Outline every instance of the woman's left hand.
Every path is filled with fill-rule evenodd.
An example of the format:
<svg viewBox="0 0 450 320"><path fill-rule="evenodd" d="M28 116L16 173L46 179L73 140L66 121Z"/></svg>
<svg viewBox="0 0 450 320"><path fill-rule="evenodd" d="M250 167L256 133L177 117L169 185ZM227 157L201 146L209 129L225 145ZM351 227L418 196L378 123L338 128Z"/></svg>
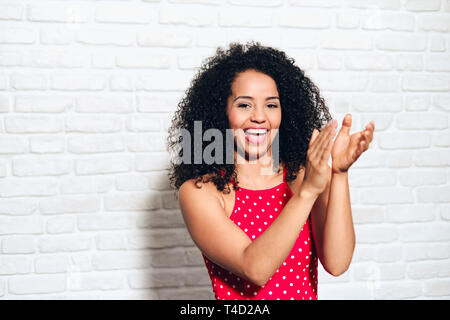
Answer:
<svg viewBox="0 0 450 320"><path fill-rule="evenodd" d="M342 126L336 138L335 138L331 152L332 160L332 173L340 173L347 172L350 167L360 156L364 152L369 148L370 143L373 139L373 134L375 127L373 120L366 125L365 130L349 135L352 122L352 118L351 114L346 114L343 121Z"/></svg>

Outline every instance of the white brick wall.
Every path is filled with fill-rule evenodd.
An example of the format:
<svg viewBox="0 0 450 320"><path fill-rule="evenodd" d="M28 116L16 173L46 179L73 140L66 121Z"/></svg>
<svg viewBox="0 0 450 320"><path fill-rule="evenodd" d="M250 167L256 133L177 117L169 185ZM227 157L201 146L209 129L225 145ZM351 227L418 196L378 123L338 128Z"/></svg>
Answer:
<svg viewBox="0 0 450 320"><path fill-rule="evenodd" d="M167 174L168 157L163 143L173 110L203 59L213 54L217 46L225 46L231 41L257 40L284 50L305 70L321 89L334 117L341 121L346 112L353 113L354 132L373 119L377 125L372 148L363 155L350 171L351 200L357 238L357 244L352 265L342 276L335 278L319 269L319 299L450 299L450 0L162 0L92 1L0 0L0 299L38 298L137 299L209 299L213 297L203 261L184 227L177 201L168 187Z"/></svg>

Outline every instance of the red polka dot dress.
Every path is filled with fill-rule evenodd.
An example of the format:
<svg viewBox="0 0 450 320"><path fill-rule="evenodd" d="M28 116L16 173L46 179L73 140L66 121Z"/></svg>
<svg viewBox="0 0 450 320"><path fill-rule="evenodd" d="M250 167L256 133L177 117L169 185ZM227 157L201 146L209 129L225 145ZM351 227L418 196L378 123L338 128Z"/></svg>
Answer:
<svg viewBox="0 0 450 320"><path fill-rule="evenodd" d="M216 300L317 300L317 268L318 262L312 234L310 218L308 217L293 247L284 262L263 287L241 278L216 264L203 255L204 260L210 277ZM240 187L235 194L235 204L230 219L245 232L252 242L259 237L271 224L278 216L281 211L293 194L285 179L285 171L283 177L283 183L270 189L258 190L251 190Z"/></svg>

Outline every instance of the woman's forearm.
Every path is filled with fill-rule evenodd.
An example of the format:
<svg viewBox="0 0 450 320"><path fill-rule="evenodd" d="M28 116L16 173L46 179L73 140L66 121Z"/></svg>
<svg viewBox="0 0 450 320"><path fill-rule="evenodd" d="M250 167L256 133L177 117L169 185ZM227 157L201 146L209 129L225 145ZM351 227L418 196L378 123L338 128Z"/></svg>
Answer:
<svg viewBox="0 0 450 320"><path fill-rule="evenodd" d="M244 256L245 263L247 267L247 277L252 280L255 284L262 286L266 283L281 265L288 255L299 235L302 227L306 221L311 211L313 205L318 195L309 192L305 190L301 190L294 194L284 207L273 223L253 242L245 249Z"/></svg>
<svg viewBox="0 0 450 320"><path fill-rule="evenodd" d="M330 191L329 195L326 218L324 225L322 244L322 264L327 271L336 276L345 272L350 264L352 258L355 245L355 236L352 217L348 177L348 172L342 173L333 173L331 179Z"/></svg>

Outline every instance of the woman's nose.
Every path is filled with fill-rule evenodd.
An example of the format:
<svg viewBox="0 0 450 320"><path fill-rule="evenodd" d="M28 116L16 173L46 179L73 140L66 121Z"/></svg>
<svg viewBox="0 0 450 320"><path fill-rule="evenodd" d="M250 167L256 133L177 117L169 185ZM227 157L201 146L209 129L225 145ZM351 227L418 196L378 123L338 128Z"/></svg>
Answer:
<svg viewBox="0 0 450 320"><path fill-rule="evenodd" d="M254 108L252 113L251 118L252 121L260 123L265 121L266 117L263 108L255 107L257 108Z"/></svg>

